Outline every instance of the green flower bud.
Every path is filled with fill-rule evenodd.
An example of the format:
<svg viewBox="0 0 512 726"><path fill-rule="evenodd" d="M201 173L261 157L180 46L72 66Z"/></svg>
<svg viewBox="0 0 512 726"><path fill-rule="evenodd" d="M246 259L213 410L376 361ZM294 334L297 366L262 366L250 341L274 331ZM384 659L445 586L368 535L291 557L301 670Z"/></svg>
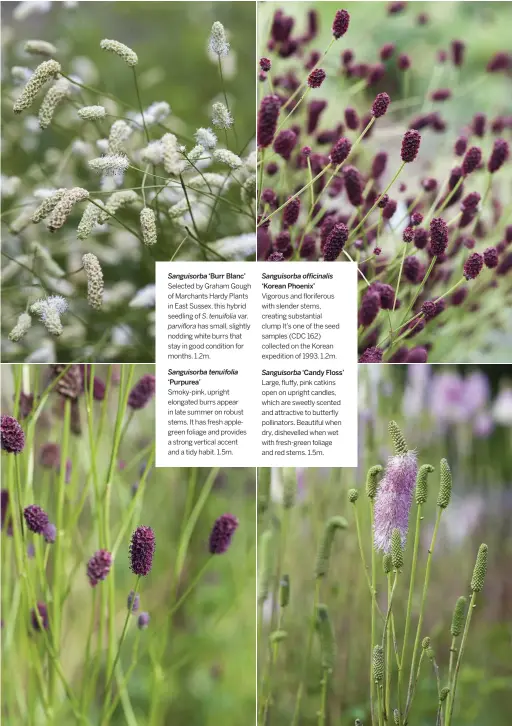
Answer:
<svg viewBox="0 0 512 726"><path fill-rule="evenodd" d="M393 714L394 722L397 726L399 723L399 711L398 709L394 709Z"/></svg>
<svg viewBox="0 0 512 726"><path fill-rule="evenodd" d="M471 582L471 590L474 592L480 592L483 587L487 569L488 547L486 544L481 544L479 548Z"/></svg>
<svg viewBox="0 0 512 726"><path fill-rule="evenodd" d="M430 637L426 636L422 641L422 648L426 650L426 649L430 647L431 641Z"/></svg>
<svg viewBox="0 0 512 726"><path fill-rule="evenodd" d="M392 530L391 539L391 553L392 565L395 570L400 570L403 566L404 562L402 544L402 539L400 531L396 528Z"/></svg>
<svg viewBox="0 0 512 726"><path fill-rule="evenodd" d="M280 598L280 605L283 609L285 607L289 604L290 590L289 574L284 574L281 579L280 584L280 588L279 592Z"/></svg>
<svg viewBox="0 0 512 726"><path fill-rule="evenodd" d="M442 459L440 466L440 487L437 502L437 506L443 509L447 507L450 501L452 488L452 477L450 468L446 459Z"/></svg>
<svg viewBox="0 0 512 726"><path fill-rule="evenodd" d="M258 514L264 514L267 510L269 505L270 495L271 468L266 467L257 469L257 481L258 503Z"/></svg>
<svg viewBox="0 0 512 726"><path fill-rule="evenodd" d="M384 555L383 560L383 567L384 573L385 575L389 574L392 570L393 566L392 563L392 557L390 553L388 553Z"/></svg>
<svg viewBox="0 0 512 726"><path fill-rule="evenodd" d="M373 676L376 683L380 683L383 679L385 670L384 663L384 653L383 649L381 645L375 645L373 652L372 662L373 672Z"/></svg>
<svg viewBox="0 0 512 726"><path fill-rule="evenodd" d="M439 701L442 702L444 702L446 700L447 696L450 692L450 688L446 687L443 687L440 691L439 697Z"/></svg>
<svg viewBox="0 0 512 726"><path fill-rule="evenodd" d="M328 613L327 607L322 604L318 604L316 610L316 628L320 643L322 668L325 670L333 670L335 659L335 639L333 630Z"/></svg>
<svg viewBox="0 0 512 726"><path fill-rule="evenodd" d="M404 437L400 429L395 421L390 421L388 427L389 433L392 439L395 452L395 455L404 455L408 452L408 447Z"/></svg>
<svg viewBox="0 0 512 726"><path fill-rule="evenodd" d="M464 624L467 601L466 597L462 596L458 598L458 599L453 612L452 621L450 631L453 637L459 636L462 632Z"/></svg>
<svg viewBox="0 0 512 726"><path fill-rule="evenodd" d="M377 479L379 475L383 470L383 467L380 465L375 465L369 469L367 474L366 487L366 493L369 499L373 499L377 492L378 484Z"/></svg>
<svg viewBox="0 0 512 726"><path fill-rule="evenodd" d="M350 503L355 504L357 500L359 495L357 490L355 489L350 489L348 492L348 498Z"/></svg>
<svg viewBox="0 0 512 726"><path fill-rule="evenodd" d="M334 516L329 519L325 526L321 541L319 546L315 568L315 578L325 577L328 572L330 556L335 533L338 529L342 530L347 528L347 522L342 516Z"/></svg>
<svg viewBox="0 0 512 726"><path fill-rule="evenodd" d="M276 643L281 642L287 638L288 634L286 631L282 630L279 630L272 632L269 637L270 643Z"/></svg>
<svg viewBox="0 0 512 726"><path fill-rule="evenodd" d="M293 507L295 503L296 492L297 488L296 469L292 468L284 468L282 471L283 493L283 505L286 510Z"/></svg>
<svg viewBox="0 0 512 726"><path fill-rule="evenodd" d="M272 560L271 546L272 542L272 530L266 530L261 535L258 553L258 562L259 566L258 579L258 601L261 605L268 597L271 574Z"/></svg>
<svg viewBox="0 0 512 726"><path fill-rule="evenodd" d="M415 493L416 503L418 506L426 503L428 494L428 475L434 471L434 467L428 464L421 466L418 472L416 483L416 488Z"/></svg>

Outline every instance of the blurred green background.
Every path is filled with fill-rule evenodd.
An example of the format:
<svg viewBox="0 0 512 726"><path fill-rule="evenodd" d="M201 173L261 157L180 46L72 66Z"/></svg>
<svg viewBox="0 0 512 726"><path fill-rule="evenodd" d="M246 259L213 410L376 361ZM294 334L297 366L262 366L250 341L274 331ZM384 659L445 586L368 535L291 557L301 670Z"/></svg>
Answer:
<svg viewBox="0 0 512 726"><path fill-rule="evenodd" d="M512 591L510 573L512 558L512 366L469 367L369 365L359 367L359 469L297 469L298 492L296 506L291 510L283 572L290 575L290 603L280 624L289 636L280 644L278 662L273 682L274 701L269 722L274 726L289 726L302 669L314 592L314 570L318 544L328 518L342 514L350 525L335 536L328 576L323 582L321 600L327 605L336 636L337 655L330 683L328 725L353 726L356 717L369 726L369 695L370 611L368 590L359 554L352 506L346 495L353 486L359 490L358 509L367 564L370 560L371 538L365 483L367 469L376 464L384 465L393 451L387 429L389 420L395 420L404 433L409 448L417 450L419 465L430 464L436 468L429 478L429 499L424 509L412 620L414 636L424 575L425 561L435 519L440 459L446 456L453 474L452 500L443 514L433 561L422 635L430 635L444 686L447 678L452 610L459 595L467 595L478 548L483 541L489 545L489 564L484 588L477 598L459 680L453 726L509 726L512 703L510 645L512 633ZM425 660L409 723L414 726L435 726L438 692L434 672L429 662ZM320 651L316 637L311 658L307 666L301 725L317 725L320 702ZM403 574L394 600L398 642L401 647L414 529L415 508L413 504ZM272 470L273 505L258 526L259 537L268 526L277 533L283 521L281 470ZM385 608L386 592L381 560L378 555L378 601ZM265 602L263 632L268 634L273 602ZM260 642L261 667L266 655L263 638Z"/></svg>
<svg viewBox="0 0 512 726"><path fill-rule="evenodd" d="M117 62L100 49L99 42L103 37L119 40L135 50L139 59L138 68L144 108L157 99L167 101L173 112L168 120L171 127L181 118L190 129L210 125L209 113L212 96L219 86L217 64L207 60L206 51L210 29L214 21L221 21L225 26L235 59L226 61L228 70L225 75L236 121L240 129L248 129L244 143L255 134L254 74L249 69L254 69L256 8L254 2L109 2L79 2L73 9L67 9L62 2L54 2L49 13L32 15L22 21L11 20L16 2L1 2L4 32L12 36L12 47L4 55L3 62L7 68L20 62L12 54L16 44L33 37L51 42L63 50L72 49L73 55L90 59L101 72L95 84L97 88L111 91L136 108L137 104L132 77L122 62ZM9 173L22 173L24 166L21 158L18 166ZM47 136L48 147L56 142L49 128Z"/></svg>
<svg viewBox="0 0 512 726"><path fill-rule="evenodd" d="M148 724L154 676L161 672L163 679L159 695L160 715L154 726L174 723L195 726L235 726L250 723L255 711L255 660L256 636L255 613L255 469L150 469L142 501L127 523L127 514L154 441L154 400L144 409L135 412L122 442L112 490L111 534L114 542L123 523L128 524L109 577L115 574L116 633L119 639L125 619L127 595L136 581L129 568L129 544L131 533L141 523L155 530L156 550L152 572L140 582L140 611L148 611L151 619L148 629L142 632L137 662L128 688L135 718L138 725ZM84 673L84 659L93 592L86 577L86 563L99 545L97 520L98 508L90 488L76 529L65 528L60 534L63 540L65 567L71 590L63 611L62 665L71 687L79 693ZM202 578L175 615L163 663L156 663L169 610L175 603L175 570L178 547L185 523L209 476L214 476L213 486L193 531L177 593L183 596L208 557L208 538L215 519L226 512L239 518L239 526L227 553L213 557ZM55 520L58 473L41 465L41 445L62 440L62 409L60 396L51 394L37 422L33 453L34 471L34 498ZM80 403L83 434L71 437L69 457L72 463L71 482L65 487L67 521L71 520L92 469L84 397ZM25 686L30 667L30 654L13 646L2 661L3 703L12 705L13 692ZM17 577L10 544L4 528L2 535L2 618L7 621ZM105 423L97 457L100 479L108 467L117 408L118 391L115 385L109 392ZM24 366L25 392L42 389L48 379L47 366ZM3 365L1 395L2 413L13 413L13 367ZM100 679L89 713L90 723L99 724L105 675L103 662ZM137 630L134 615L122 651L123 671L128 671ZM26 723L13 710L9 719L3 711L2 723L10 726ZM128 723L120 705L111 722L117 726ZM154 367L135 365L134 382ZM29 613L18 612L17 628L25 629ZM107 366L97 365L93 374L106 381ZM22 468L31 452L25 450L17 459ZM93 414L98 423L101 403L95 402ZM54 554L50 545L48 574L50 578ZM39 546L41 539L29 534L29 541ZM2 463L7 473L6 456L2 451ZM23 419L22 426L27 431L29 419ZM29 560L29 566L36 569L36 560Z"/></svg>
<svg viewBox="0 0 512 726"><path fill-rule="evenodd" d="M350 12L350 25L346 35L335 43L323 65L327 71L341 68L340 54L349 47L355 54L354 63L375 63L379 61L378 51L386 43L396 43L396 53L386 65L388 69L385 80L368 91L366 101L370 106L377 92L385 89L393 100L399 92L402 73L396 69L396 57L398 53L408 53L412 57L410 94L425 92L436 61L436 51L443 49L449 52L451 40L460 39L466 44L465 59L461 71L460 80L465 82L475 80L495 52L510 50L510 26L512 22L512 4L508 2L409 2L402 13L388 15L388 2L354 1L343 2L259 2L258 19L258 47L261 56L268 39L272 15L279 8L296 18L293 34L297 35L306 31L306 10L315 9L319 16L319 35L311 46L323 52L332 38L331 26L336 10L341 6ZM487 113L510 113L510 94L503 92L503 76L498 79L487 76L486 81L457 103L437 104L443 115L448 105L453 122L466 123L476 111L483 110ZM322 91L328 90L329 99L341 78L329 84L329 73ZM417 23L417 15L426 13L429 21L424 26ZM455 78L448 70L441 85ZM508 78L508 87L512 92L512 79ZM356 82L352 79L347 82L352 85ZM452 66L448 59L446 66Z"/></svg>

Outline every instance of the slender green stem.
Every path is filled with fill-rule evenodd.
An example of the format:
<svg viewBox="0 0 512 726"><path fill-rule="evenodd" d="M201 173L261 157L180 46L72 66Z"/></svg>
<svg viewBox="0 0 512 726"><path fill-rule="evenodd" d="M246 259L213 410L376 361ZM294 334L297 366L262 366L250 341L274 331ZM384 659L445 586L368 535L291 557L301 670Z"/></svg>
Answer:
<svg viewBox="0 0 512 726"><path fill-rule="evenodd" d="M400 265L398 278L394 298L392 311L394 312L396 307L400 285L403 269L405 257L407 249L407 243L404 242L403 247L403 251Z"/></svg>
<svg viewBox="0 0 512 726"><path fill-rule="evenodd" d="M453 188L446 197L440 207L436 211L439 216L442 213L452 198L456 193L460 187L464 180L464 176L461 176Z"/></svg>
<svg viewBox="0 0 512 726"><path fill-rule="evenodd" d="M138 663L138 654L141 630L138 630L136 637L130 666L125 676L119 685L119 689L112 702L106 715L106 722L109 723L121 698L121 694L125 691L131 676Z"/></svg>
<svg viewBox="0 0 512 726"><path fill-rule="evenodd" d="M266 678L264 673L262 680L262 685L261 694L265 693L265 684L268 677L268 689L266 693L261 713L262 715L262 723L263 725L267 724L268 715L273 695L273 687L272 678L274 671L275 665L277 661L279 649L279 641L272 643L271 650L271 657ZM279 632L283 626L283 608L279 608L279 613L277 629Z"/></svg>
<svg viewBox="0 0 512 726"><path fill-rule="evenodd" d="M422 504L417 505L417 511L415 533L413 548L411 569L409 589L405 622L403 642L398 675L398 688L401 692L403 677L403 665L404 665L411 621L412 605L417 565L420 536L420 527L422 519ZM402 713L402 704L399 698L398 706L400 714Z"/></svg>
<svg viewBox="0 0 512 726"><path fill-rule="evenodd" d="M415 689L414 672L418 650L420 643L424 612L428 591L431 565L441 517L443 509L438 506L433 534L428 552L426 567L424 584L416 633L412 656L409 685L407 699L405 714L405 721L411 707Z"/></svg>
<svg viewBox="0 0 512 726"><path fill-rule="evenodd" d="M294 108L289 112L281 122L276 129L275 135L277 135L291 115L296 112L301 103L305 100L308 94L311 89L308 87L301 96Z"/></svg>
<svg viewBox="0 0 512 726"><path fill-rule="evenodd" d="M469 605L462 637L452 682L450 687L451 689L448 695L448 701L446 709L446 713L445 726L451 726L452 719L459 673L463 655L467 639L472 616L472 612L475 606L476 592L473 591Z"/></svg>
<svg viewBox="0 0 512 726"><path fill-rule="evenodd" d="M327 698L328 690L329 670L325 669L324 668L321 683L321 692L320 707L318 715L318 726L325 726L326 722L327 710Z"/></svg>
<svg viewBox="0 0 512 726"><path fill-rule="evenodd" d="M261 197L263 186L263 182L264 162L266 149L264 147L261 152L261 163L259 171L258 192L258 208L261 201Z"/></svg>
<svg viewBox="0 0 512 726"><path fill-rule="evenodd" d="M62 595L61 588L64 581L63 552L63 538L60 534L64 528L65 477L66 473L66 463L68 454L70 431L71 401L66 397L65 402L61 451L59 481L57 499L57 511L55 524L58 534L54 546L54 567L53 576L51 617L52 626L51 630L53 647L56 657L52 662L52 666L50 670L49 689L49 709L54 710L56 694L56 678L57 674L56 663L60 655Z"/></svg>
<svg viewBox="0 0 512 726"><path fill-rule="evenodd" d="M383 688L381 683L376 684L377 692L378 717L379 726L384 726L385 720L385 716L383 700L383 691L382 693Z"/></svg>
<svg viewBox="0 0 512 726"><path fill-rule="evenodd" d="M449 663L448 682L451 691L452 685L453 670L455 655L457 653L456 642L456 636L452 636L450 651Z"/></svg>
<svg viewBox="0 0 512 726"><path fill-rule="evenodd" d="M115 670L120 657L122 647L127 631L130 618L132 614L131 608L127 608L127 612L121 636L119 641L116 655L108 678L106 682L105 690L104 713L105 716L110 696L109 689L115 674ZM133 587L134 599L135 599L138 592L140 584L140 574L136 578L134 588Z"/></svg>
<svg viewBox="0 0 512 726"><path fill-rule="evenodd" d="M102 509L106 549L111 551L111 531L110 516L112 488L115 474L118 464L118 454L121 440L123 421L134 374L134 365L122 366L117 412L114 427L113 438L108 469L106 479L103 496L104 505ZM115 568L112 569L106 582L108 593L108 636L107 659L107 672L111 669L113 674L114 670L112 666L115 643ZM107 690L106 697L108 697L108 688Z"/></svg>
<svg viewBox="0 0 512 726"><path fill-rule="evenodd" d="M169 619L177 611L195 588L201 579L208 566L209 566L213 558L212 554L205 562L199 571L196 575L193 580L184 593L170 610L168 614Z"/></svg>
<svg viewBox="0 0 512 726"><path fill-rule="evenodd" d="M470 236L474 235L475 230L478 223L481 217L482 212L485 207L486 202L489 195L491 191L492 187L493 174L488 171L488 176L487 183L483 198L479 206L479 209L475 218L472 225L471 230L469 234Z"/></svg>
<svg viewBox="0 0 512 726"><path fill-rule="evenodd" d="M376 625L375 621L376 587L377 576L376 567L376 552L372 541L371 558L371 586L374 596L371 605L371 632L370 655L370 712L372 725L375 725L374 704L374 695L375 689L373 669L373 652L376 641ZM374 501L370 498L370 520L371 524L370 529L373 538L374 524Z"/></svg>
<svg viewBox="0 0 512 726"><path fill-rule="evenodd" d="M360 523L357 509L357 505L354 505L354 517L356 524L356 528L358 544L360 554L364 572L372 600L380 616L384 619L384 616L376 600L375 592L369 572L369 568L366 561L362 539Z"/></svg>
<svg viewBox="0 0 512 726"><path fill-rule="evenodd" d="M186 187L183 180L181 172L179 176L182 188L186 201L188 209L191 219L193 228L195 232L196 238L200 238L199 232L197 228L192 209L188 195Z"/></svg>
<svg viewBox="0 0 512 726"><path fill-rule="evenodd" d="M354 239L360 229L364 224L367 218L368 218L378 205L379 202L382 198L389 190L393 185L402 171L404 167L406 162L402 162L394 176L385 189L378 197L373 205L355 229L351 232L349 237L348 242L349 243Z"/></svg>
<svg viewBox="0 0 512 726"><path fill-rule="evenodd" d="M139 109L141 114L144 131L147 143L149 144L151 139L149 133L146 123L143 106L141 100L139 88L135 66L132 66L135 87Z"/></svg>
<svg viewBox="0 0 512 726"><path fill-rule="evenodd" d="M416 671L413 678L413 690L414 690L418 682L422 664L424 657L425 653L425 649L421 648L421 651ZM407 710L404 716L403 723L407 726L408 722L408 714Z"/></svg>
<svg viewBox="0 0 512 726"><path fill-rule="evenodd" d="M87 638L85 658L84 663L82 689L80 701L80 711L85 720L87 716L86 710L87 708L86 699L89 667L91 646L95 623L96 615L97 591L94 587L92 595L92 601L90 609L90 620Z"/></svg>
<svg viewBox="0 0 512 726"><path fill-rule="evenodd" d="M220 56L218 56L218 64L223 94L226 106L226 107L230 112L227 96L222 68L222 64ZM238 139L234 119L232 124L233 131L235 138L235 143L238 151Z"/></svg>
<svg viewBox="0 0 512 726"><path fill-rule="evenodd" d="M287 100L282 106L283 110L286 108L304 87L307 83L307 77ZM321 57L310 72L311 73L316 70L326 57L334 42L336 38L332 38L329 44Z"/></svg>
<svg viewBox="0 0 512 726"><path fill-rule="evenodd" d="M102 95L114 100L124 106L125 108L132 109L132 106L113 94L110 93L103 90L96 89L92 87L86 85L79 82L74 78L68 76L60 71L59 75L65 78L73 84L90 92L96 95Z"/></svg>
<svg viewBox="0 0 512 726"><path fill-rule="evenodd" d="M298 197L320 178L332 168L332 164L330 164L323 169L301 189L293 195L288 198L279 208L275 210L269 215L260 221L259 226L266 222L279 212L293 200ZM317 200L316 202L325 191L334 177L336 176L341 168L351 157L363 138L375 121L375 117L372 117L368 124L353 144L347 157L339 164L335 168Z"/></svg>
<svg viewBox="0 0 512 726"><path fill-rule="evenodd" d="M387 719L389 722L390 714L390 697L391 675L391 639L387 630L389 630L389 621L386 628L384 631L384 636L386 640L385 682L385 689L384 710L387 715ZM390 572L387 576L387 587L388 609L388 613L391 613L392 590L391 579L391 575ZM387 615L385 619L389 619Z"/></svg>
<svg viewBox="0 0 512 726"><path fill-rule="evenodd" d="M405 312L400 324L401 326L407 318L407 316L412 309L416 301L420 295L424 288L437 261L437 257L435 255L432 259L430 264L412 300L409 304Z"/></svg>
<svg viewBox="0 0 512 726"><path fill-rule="evenodd" d="M295 726L299 723L300 711L301 707L307 671L309 664L309 660L311 652L316 618L316 609L319 601L320 593L320 579L315 579L315 587L313 609L310 619L305 655L302 670L301 679L297 690L293 716L291 724Z"/></svg>
<svg viewBox="0 0 512 726"><path fill-rule="evenodd" d="M209 473L203 485L199 496L181 533L174 569L174 581L171 587L171 596L177 597L177 593L183 570L187 553L192 535L200 515L204 508L209 497L220 468L212 468ZM160 695L160 691L164 683L161 673L162 669L159 664L158 670L153 679L151 693L151 709L148 721L148 726L156 726L160 709L162 707ZM160 645L158 663L163 663L173 622L172 611L166 614L166 623L163 629L163 636L159 638Z"/></svg>

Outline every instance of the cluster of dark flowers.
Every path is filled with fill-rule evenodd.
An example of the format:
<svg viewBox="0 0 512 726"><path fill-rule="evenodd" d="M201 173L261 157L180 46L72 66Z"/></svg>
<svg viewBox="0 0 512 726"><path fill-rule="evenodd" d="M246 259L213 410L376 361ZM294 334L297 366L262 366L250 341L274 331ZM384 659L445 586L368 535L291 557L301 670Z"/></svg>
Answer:
<svg viewBox="0 0 512 726"><path fill-rule="evenodd" d="M49 366L48 384L52 385L58 401L56 408L57 414L62 415L62 401L71 401L71 412L70 429L76 436L81 433L79 400L84 394L91 395L95 401L104 401L107 387L101 378L91 375L90 367L85 365ZM43 537L48 544L54 544L58 534L62 537L66 532L58 532L45 509L38 504L33 503L22 509L20 533L29 556L33 548L29 541L29 532ZM151 527L142 525L136 528L132 535L129 548L130 569L137 578L147 576L151 572L155 550L155 533ZM213 524L209 539L208 548L210 555L224 554L229 548L234 534L238 526L238 519L230 514L223 514ZM26 438L24 429L16 417L1 414L1 449L8 455L20 455L25 450ZM107 578L114 564L113 554L109 550L102 548L94 552L85 565L85 573L93 589ZM155 392L155 377L149 373L141 377L129 392L127 403L128 411L134 412L143 409L153 400ZM13 490L4 487L1 491L1 528L8 537L16 536L13 520L20 505ZM41 468L59 473L61 465L61 449L58 443L47 441L39 447L37 462ZM49 628L49 611L45 602L38 601L30 615L33 628L39 630ZM29 394L21 393L18 407L20 420L28 419L34 411L34 397ZM134 614L140 610L140 595L135 591L131 591L127 600L127 612ZM144 611L137 615L137 624L140 629L148 628L150 618L149 613ZM69 484L71 480L72 462L67 459L64 483ZM125 464L119 460L119 469Z"/></svg>
<svg viewBox="0 0 512 726"><path fill-rule="evenodd" d="M104 381L100 377L91 375L90 365L49 366L47 380L57 396L57 412L62 414L64 400L69 400L71 405L70 428L73 434L80 435L82 431L80 415L80 397L90 393L95 401L104 401L106 389ZM150 573L155 546L153 530L149 527L140 526L133 534L130 549L131 569L135 574L146 575ZM23 518L26 529L34 534L43 536L47 544L53 544L57 536L56 526L51 522L48 514L39 504L31 504L23 508ZM9 454L21 454L25 447L26 439L23 427L15 417L6 414L1 416L1 449ZM101 548L91 556L86 566L86 572L91 588L107 578L113 563L112 553ZM129 393L127 405L132 412L147 406L154 396L155 388L155 377L149 373L140 378ZM61 452L59 443L48 441L39 446L38 463L44 469L60 472ZM7 535L12 537L14 533L12 517L11 497L8 489L1 489L1 524ZM37 602L37 609L31 610L31 621L35 630L48 629L49 620L47 605L43 602ZM34 410L34 395L21 392L19 404L19 415L22 420L28 418ZM64 483L69 484L72 471L72 461L67 459ZM139 616L139 627L147 627L150 618L146 612ZM30 543L27 548L28 555L32 550Z"/></svg>
<svg viewBox="0 0 512 726"><path fill-rule="evenodd" d="M258 259L262 261L357 261L359 273L359 362L423 362L437 358L433 346L440 333L455 334L480 316L487 332L503 325L503 301L510 292L512 225L507 224L505 185L510 178L507 166L512 116L477 114L462 128L451 128L438 105L469 91L459 78L469 50L461 40L453 40L448 51L439 48L434 64L438 78L452 67L457 70L458 82L451 87L430 88L420 100L422 112L409 113L415 99L398 98L396 79L409 73L414 61L391 43L384 43L374 58L362 59L347 44L351 29L349 12L339 9L333 17L331 42L323 52L318 48L319 16L316 10L308 10L305 30L297 28L295 18L277 9L259 65L260 98L258 119L259 177ZM322 86L331 74L347 91L347 105L336 110L334 127L324 128L321 118L332 115L328 98L322 98ZM496 52L482 70L483 78L506 78L512 70L512 53ZM451 148L438 156L424 151L425 144L436 144L435 134ZM390 17L407 11L407 3L390 3L386 9ZM424 13L412 21L423 27L431 21ZM337 67L332 70L332 58L325 62L328 52L338 56ZM401 148L393 151L393 136L401 135ZM451 163L448 173L438 169Z"/></svg>

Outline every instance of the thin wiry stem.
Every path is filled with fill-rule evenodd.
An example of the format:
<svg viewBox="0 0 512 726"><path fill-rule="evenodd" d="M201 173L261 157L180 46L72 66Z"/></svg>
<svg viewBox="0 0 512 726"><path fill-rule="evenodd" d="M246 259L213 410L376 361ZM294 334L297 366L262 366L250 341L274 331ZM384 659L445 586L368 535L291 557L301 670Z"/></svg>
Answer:
<svg viewBox="0 0 512 726"><path fill-rule="evenodd" d="M470 626L473 610L475 606L476 592L473 590L468 609L464 628L452 682L450 686L451 689L448 695L448 700L446 710L445 726L451 726L452 719L459 673Z"/></svg>
<svg viewBox="0 0 512 726"><path fill-rule="evenodd" d="M300 714L307 670L309 665L309 660L312 646L315 627L316 613L317 606L319 602L320 592L320 580L318 577L315 581L315 588L312 614L310 617L306 647L301 677L297 691L295 701L294 711L292 721L292 726L296 726L299 722Z"/></svg>
<svg viewBox="0 0 512 726"><path fill-rule="evenodd" d="M407 604L405 625L402 650L398 675L398 687L400 692L403 679L403 666L405 659L411 619L412 609L412 603L414 592L415 577L416 573L420 535L420 526L422 519L422 504L417 505L417 512L415 532L410 579L408 599ZM398 708L400 713L402 712L402 705L399 698Z"/></svg>
<svg viewBox="0 0 512 726"><path fill-rule="evenodd" d="M411 664L409 685L405 713L405 720L406 720L412 704L416 683L414 679L415 664L417 658L417 654L420 643L424 612L427 597L430 578L430 572L433 554L435 547L440 521L443 509L437 506L437 514L431 541L428 552L424 583L415 640L413 650Z"/></svg>
<svg viewBox="0 0 512 726"><path fill-rule="evenodd" d="M219 54L218 58L218 62L219 72L221 80L223 94L226 106L229 112L230 112L225 85L225 83L222 68L222 64L221 59ZM233 124L232 126L235 139L236 148L238 148L238 139L236 130L235 126L234 117L233 118ZM226 137L226 143L227 141L227 135Z"/></svg>
<svg viewBox="0 0 512 726"><path fill-rule="evenodd" d="M269 215L260 221L259 226L266 222L285 207L294 199L298 197L331 169L333 165L331 163L323 169L301 189L293 195L288 198L287 201ZM351 157L363 138L376 120L373 116L372 118L360 135L353 144L347 157L339 164L335 168L321 193L324 193L332 180L338 173L342 167ZM317 201L320 197L320 194Z"/></svg>
<svg viewBox="0 0 512 726"><path fill-rule="evenodd" d="M376 552L372 540L371 559L371 587L374 594L371 605L371 632L370 655L370 710L372 725L376 724L375 723L374 707L375 709L374 697L375 683L374 685L373 662L373 652L376 641L376 626L375 622L376 600L376 583L377 579L376 566ZM370 513L371 535L373 539L374 525L374 501L370 498Z"/></svg>
<svg viewBox="0 0 512 726"><path fill-rule="evenodd" d="M119 660L123 643L125 638L131 614L131 608L127 608L127 613L119 642L117 651L110 674L107 680L105 688L106 699L105 700L105 707L108 702L109 696L109 688L112 682L117 664ZM133 597L135 601L140 585L140 576L137 575L133 591Z"/></svg>

